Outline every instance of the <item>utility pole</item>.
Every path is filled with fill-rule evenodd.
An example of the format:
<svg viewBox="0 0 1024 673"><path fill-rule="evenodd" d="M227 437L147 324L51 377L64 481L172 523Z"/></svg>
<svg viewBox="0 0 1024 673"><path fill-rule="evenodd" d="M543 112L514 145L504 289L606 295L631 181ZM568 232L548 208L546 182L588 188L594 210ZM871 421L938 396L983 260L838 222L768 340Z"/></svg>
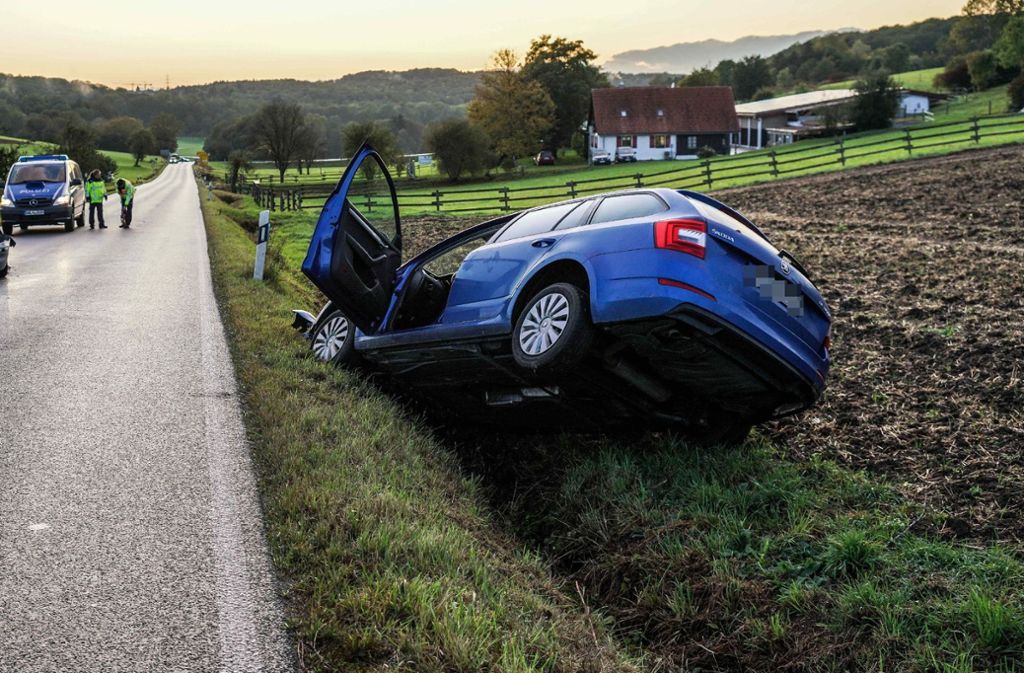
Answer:
<svg viewBox="0 0 1024 673"><path fill-rule="evenodd" d="M165 90L169 90L170 87L169 82L169 74L165 74Z"/></svg>

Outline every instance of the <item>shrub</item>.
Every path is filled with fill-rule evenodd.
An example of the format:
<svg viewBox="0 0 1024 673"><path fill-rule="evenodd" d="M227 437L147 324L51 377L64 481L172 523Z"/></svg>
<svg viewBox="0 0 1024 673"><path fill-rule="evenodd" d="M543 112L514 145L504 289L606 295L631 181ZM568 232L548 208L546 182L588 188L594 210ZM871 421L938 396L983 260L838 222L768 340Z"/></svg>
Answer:
<svg viewBox="0 0 1024 673"><path fill-rule="evenodd" d="M490 154L489 149L490 141L486 133L479 127L464 119L449 119L429 125L424 134L426 146L434 155L439 164L439 168L453 183L465 175L478 173L488 167Z"/></svg>
<svg viewBox="0 0 1024 673"><path fill-rule="evenodd" d="M699 148L697 152L697 157L701 159L707 159L718 155L715 149L709 146L704 146Z"/></svg>
<svg viewBox="0 0 1024 673"><path fill-rule="evenodd" d="M1024 110L1024 72L1011 81L1008 87L1008 95L1011 108L1014 112Z"/></svg>
<svg viewBox="0 0 1024 673"><path fill-rule="evenodd" d="M938 87L948 89L967 89L971 87L971 78L966 59L962 57L956 57L947 64L942 72L937 74L934 79L934 84Z"/></svg>

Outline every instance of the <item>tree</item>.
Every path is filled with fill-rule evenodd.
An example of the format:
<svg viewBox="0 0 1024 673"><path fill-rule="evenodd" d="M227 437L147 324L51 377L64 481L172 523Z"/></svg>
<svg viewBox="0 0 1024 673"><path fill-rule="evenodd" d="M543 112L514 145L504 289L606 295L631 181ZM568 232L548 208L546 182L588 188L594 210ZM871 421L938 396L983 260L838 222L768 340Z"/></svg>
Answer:
<svg viewBox="0 0 1024 673"><path fill-rule="evenodd" d="M887 74L881 73L855 83L854 88L858 94L852 104L851 117L858 130L864 130L888 128L897 111L900 100L900 86Z"/></svg>
<svg viewBox="0 0 1024 673"><path fill-rule="evenodd" d="M972 85L976 91L986 89L994 84L998 76L997 70L998 66L994 53L990 50L973 52L968 55L966 61L971 80Z"/></svg>
<svg viewBox="0 0 1024 673"><path fill-rule="evenodd" d="M897 73L906 70L910 59L911 53L910 49L905 43L897 42L881 51L881 66L890 73Z"/></svg>
<svg viewBox="0 0 1024 673"><path fill-rule="evenodd" d="M139 128L134 132L129 140L129 145L130 151L135 161L135 167L148 155L156 152L156 142L151 132L144 128Z"/></svg>
<svg viewBox="0 0 1024 673"><path fill-rule="evenodd" d="M299 169L301 174L303 162L305 166L306 174L308 175L315 160L325 157L327 145L327 119L323 115L315 114L308 114L306 128L300 153Z"/></svg>
<svg viewBox="0 0 1024 673"><path fill-rule="evenodd" d="M711 69L705 67L696 69L684 77L679 80L679 86L687 87L706 86L714 86L719 83L717 74Z"/></svg>
<svg viewBox="0 0 1024 673"><path fill-rule="evenodd" d="M540 82L555 105L555 122L549 140L552 151L568 146L574 133L585 121L588 114L592 89L609 86L607 78L594 63L598 55L585 47L582 41L542 35L539 39L533 40L524 60L522 74L525 79Z"/></svg>
<svg viewBox="0 0 1024 673"><path fill-rule="evenodd" d="M968 89L971 85L971 79L967 64L966 58L962 57L956 57L947 64L942 72L937 74L934 79L934 83L937 87L951 90L962 89Z"/></svg>
<svg viewBox="0 0 1024 673"><path fill-rule="evenodd" d="M98 136L97 141L98 146L108 150L131 152L131 138L139 131L144 129L144 125L139 119L129 116L119 116L94 124Z"/></svg>
<svg viewBox="0 0 1024 673"><path fill-rule="evenodd" d="M168 150L171 152L177 152L177 138L182 128L181 124L175 116L168 112L161 112L154 117L150 124L150 130L160 150Z"/></svg>
<svg viewBox="0 0 1024 673"><path fill-rule="evenodd" d="M968 16L974 16L998 14L1004 14L1015 15L1024 14L1024 0L968 0L963 8L963 13Z"/></svg>
<svg viewBox="0 0 1024 673"><path fill-rule="evenodd" d="M229 164L229 181L230 191L237 192L237 187L240 175L250 170L252 166L248 153L243 150L235 150L230 155L228 160Z"/></svg>
<svg viewBox="0 0 1024 673"><path fill-rule="evenodd" d="M262 106L252 119L250 127L254 146L267 155L274 164L279 174L280 181L283 182L287 168L299 158L303 144L306 140L306 119L302 108L297 104L277 99Z"/></svg>
<svg viewBox="0 0 1024 673"><path fill-rule="evenodd" d="M401 154L394 134L388 126L378 121L352 122L345 127L342 132L342 145L343 153L352 159L362 144L369 143L381 157L386 165L392 165L397 157ZM366 161L360 166L364 176L367 180L374 180L378 167L376 162Z"/></svg>
<svg viewBox="0 0 1024 673"><path fill-rule="evenodd" d="M493 69L484 73L476 89L475 97L469 104L467 112L469 120L481 128L490 137L495 153L500 157L521 157L533 154L556 122L556 106L540 81L527 79L522 73L515 53L510 50L498 50L493 59Z"/></svg>
<svg viewBox="0 0 1024 673"><path fill-rule="evenodd" d="M490 159L488 148L491 141L484 130L465 119L449 119L428 125L424 133L424 139L426 146L438 162L440 170L453 182L458 181L463 175L477 173L483 170L489 165Z"/></svg>
<svg viewBox="0 0 1024 673"><path fill-rule="evenodd" d="M792 89L796 82L794 75L789 67L784 67L776 73L776 79L775 83L777 87L785 91Z"/></svg>
<svg viewBox="0 0 1024 673"><path fill-rule="evenodd" d="M747 56L735 65L732 80L736 98L740 100L750 100L759 89L771 86L774 80L767 61L759 55Z"/></svg>
<svg viewBox="0 0 1024 673"><path fill-rule="evenodd" d="M20 154L20 145L15 145L0 145L0 175L5 181L11 166L17 161Z"/></svg>
<svg viewBox="0 0 1024 673"><path fill-rule="evenodd" d="M85 173L98 169L105 173L114 172L117 168L116 162L96 150L96 135L92 128L78 118L69 116L61 133L57 153L66 154L78 163Z"/></svg>
<svg viewBox="0 0 1024 673"><path fill-rule="evenodd" d="M4 100L0 100L0 134L9 135L17 135L21 132L27 116L19 109L12 104ZM6 177L6 172L2 174Z"/></svg>
<svg viewBox="0 0 1024 673"><path fill-rule="evenodd" d="M1010 103L1010 109L1014 111L1024 111L1024 72L1023 72L1008 84L1008 96Z"/></svg>
<svg viewBox="0 0 1024 673"><path fill-rule="evenodd" d="M1012 17L1007 23L994 47L994 52L1000 64L1005 68L1024 67L1024 15Z"/></svg>

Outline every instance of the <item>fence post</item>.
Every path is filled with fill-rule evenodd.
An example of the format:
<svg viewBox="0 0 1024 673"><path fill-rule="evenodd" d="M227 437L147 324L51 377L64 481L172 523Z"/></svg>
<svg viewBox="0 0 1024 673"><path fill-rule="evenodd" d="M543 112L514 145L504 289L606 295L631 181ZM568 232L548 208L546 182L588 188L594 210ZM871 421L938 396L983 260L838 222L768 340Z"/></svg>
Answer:
<svg viewBox="0 0 1024 673"><path fill-rule="evenodd" d="M570 198L575 198L577 195L576 187L577 183L574 181L570 181L565 184L569 189Z"/></svg>
<svg viewBox="0 0 1024 673"><path fill-rule="evenodd" d="M267 199L269 203L269 210L274 213L275 210L275 205L276 203L275 196L272 190L268 189L267 192Z"/></svg>
<svg viewBox="0 0 1024 673"><path fill-rule="evenodd" d="M365 196L366 212L368 213L372 212L373 202L372 198L372 194L368 193Z"/></svg>
<svg viewBox="0 0 1024 673"><path fill-rule="evenodd" d="M770 156L771 172L773 177L777 177L779 173L778 170L778 165L775 148L770 150Z"/></svg>
<svg viewBox="0 0 1024 673"><path fill-rule="evenodd" d="M839 159L841 166L845 166L846 161L845 152L845 136L837 136L837 139L839 147Z"/></svg>
<svg viewBox="0 0 1024 673"><path fill-rule="evenodd" d="M441 194L439 190L435 190L433 193L434 201L434 205L437 212L440 212L441 208Z"/></svg>
<svg viewBox="0 0 1024 673"><path fill-rule="evenodd" d="M980 132L979 121L978 117L972 117L973 131L973 139L975 143L980 143Z"/></svg>
<svg viewBox="0 0 1024 673"><path fill-rule="evenodd" d="M270 214L268 210L264 210L259 213L256 255L253 278L256 280L263 280L267 245L268 244L270 225Z"/></svg>
<svg viewBox="0 0 1024 673"><path fill-rule="evenodd" d="M912 138L910 128L906 128L905 131L906 151L908 152L908 156L912 154Z"/></svg>
<svg viewBox="0 0 1024 673"><path fill-rule="evenodd" d="M703 162L703 167L705 175L705 182L707 186L708 190L710 190L712 185L712 176L711 163L709 159L705 159Z"/></svg>
<svg viewBox="0 0 1024 673"><path fill-rule="evenodd" d="M506 212L510 210L509 203L509 188L505 186L498 189L500 194L499 198L502 202L502 210Z"/></svg>
<svg viewBox="0 0 1024 673"><path fill-rule="evenodd" d="M639 188L643 186L643 182L642 181L643 175L639 173L638 173L633 176L636 182L636 187Z"/></svg>

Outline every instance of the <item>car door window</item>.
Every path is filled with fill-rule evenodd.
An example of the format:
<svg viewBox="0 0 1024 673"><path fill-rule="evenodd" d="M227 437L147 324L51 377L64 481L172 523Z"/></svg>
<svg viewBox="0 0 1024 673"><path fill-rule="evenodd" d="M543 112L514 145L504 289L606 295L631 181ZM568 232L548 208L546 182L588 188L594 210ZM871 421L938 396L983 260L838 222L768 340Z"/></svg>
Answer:
<svg viewBox="0 0 1024 673"><path fill-rule="evenodd" d="M351 193L349 197L349 206L388 243L395 243L399 230L398 217L388 184L385 184L386 168L380 162L376 155L369 155L363 160L363 164L374 161L374 169L369 173L375 177L359 185L361 193ZM365 176L365 165L359 169Z"/></svg>
<svg viewBox="0 0 1024 673"><path fill-rule="evenodd" d="M530 211L519 217L494 240L495 243L524 237L553 230L556 224L565 216L578 206L578 201Z"/></svg>
<svg viewBox="0 0 1024 673"><path fill-rule="evenodd" d="M598 206L590 224L597 224L607 222L651 216L664 211L668 209L667 205L659 198L652 194L641 193L607 197Z"/></svg>
<svg viewBox="0 0 1024 673"><path fill-rule="evenodd" d="M592 201L579 202L578 206L562 218L555 228L558 231L570 229L580 226L585 220L592 204Z"/></svg>

